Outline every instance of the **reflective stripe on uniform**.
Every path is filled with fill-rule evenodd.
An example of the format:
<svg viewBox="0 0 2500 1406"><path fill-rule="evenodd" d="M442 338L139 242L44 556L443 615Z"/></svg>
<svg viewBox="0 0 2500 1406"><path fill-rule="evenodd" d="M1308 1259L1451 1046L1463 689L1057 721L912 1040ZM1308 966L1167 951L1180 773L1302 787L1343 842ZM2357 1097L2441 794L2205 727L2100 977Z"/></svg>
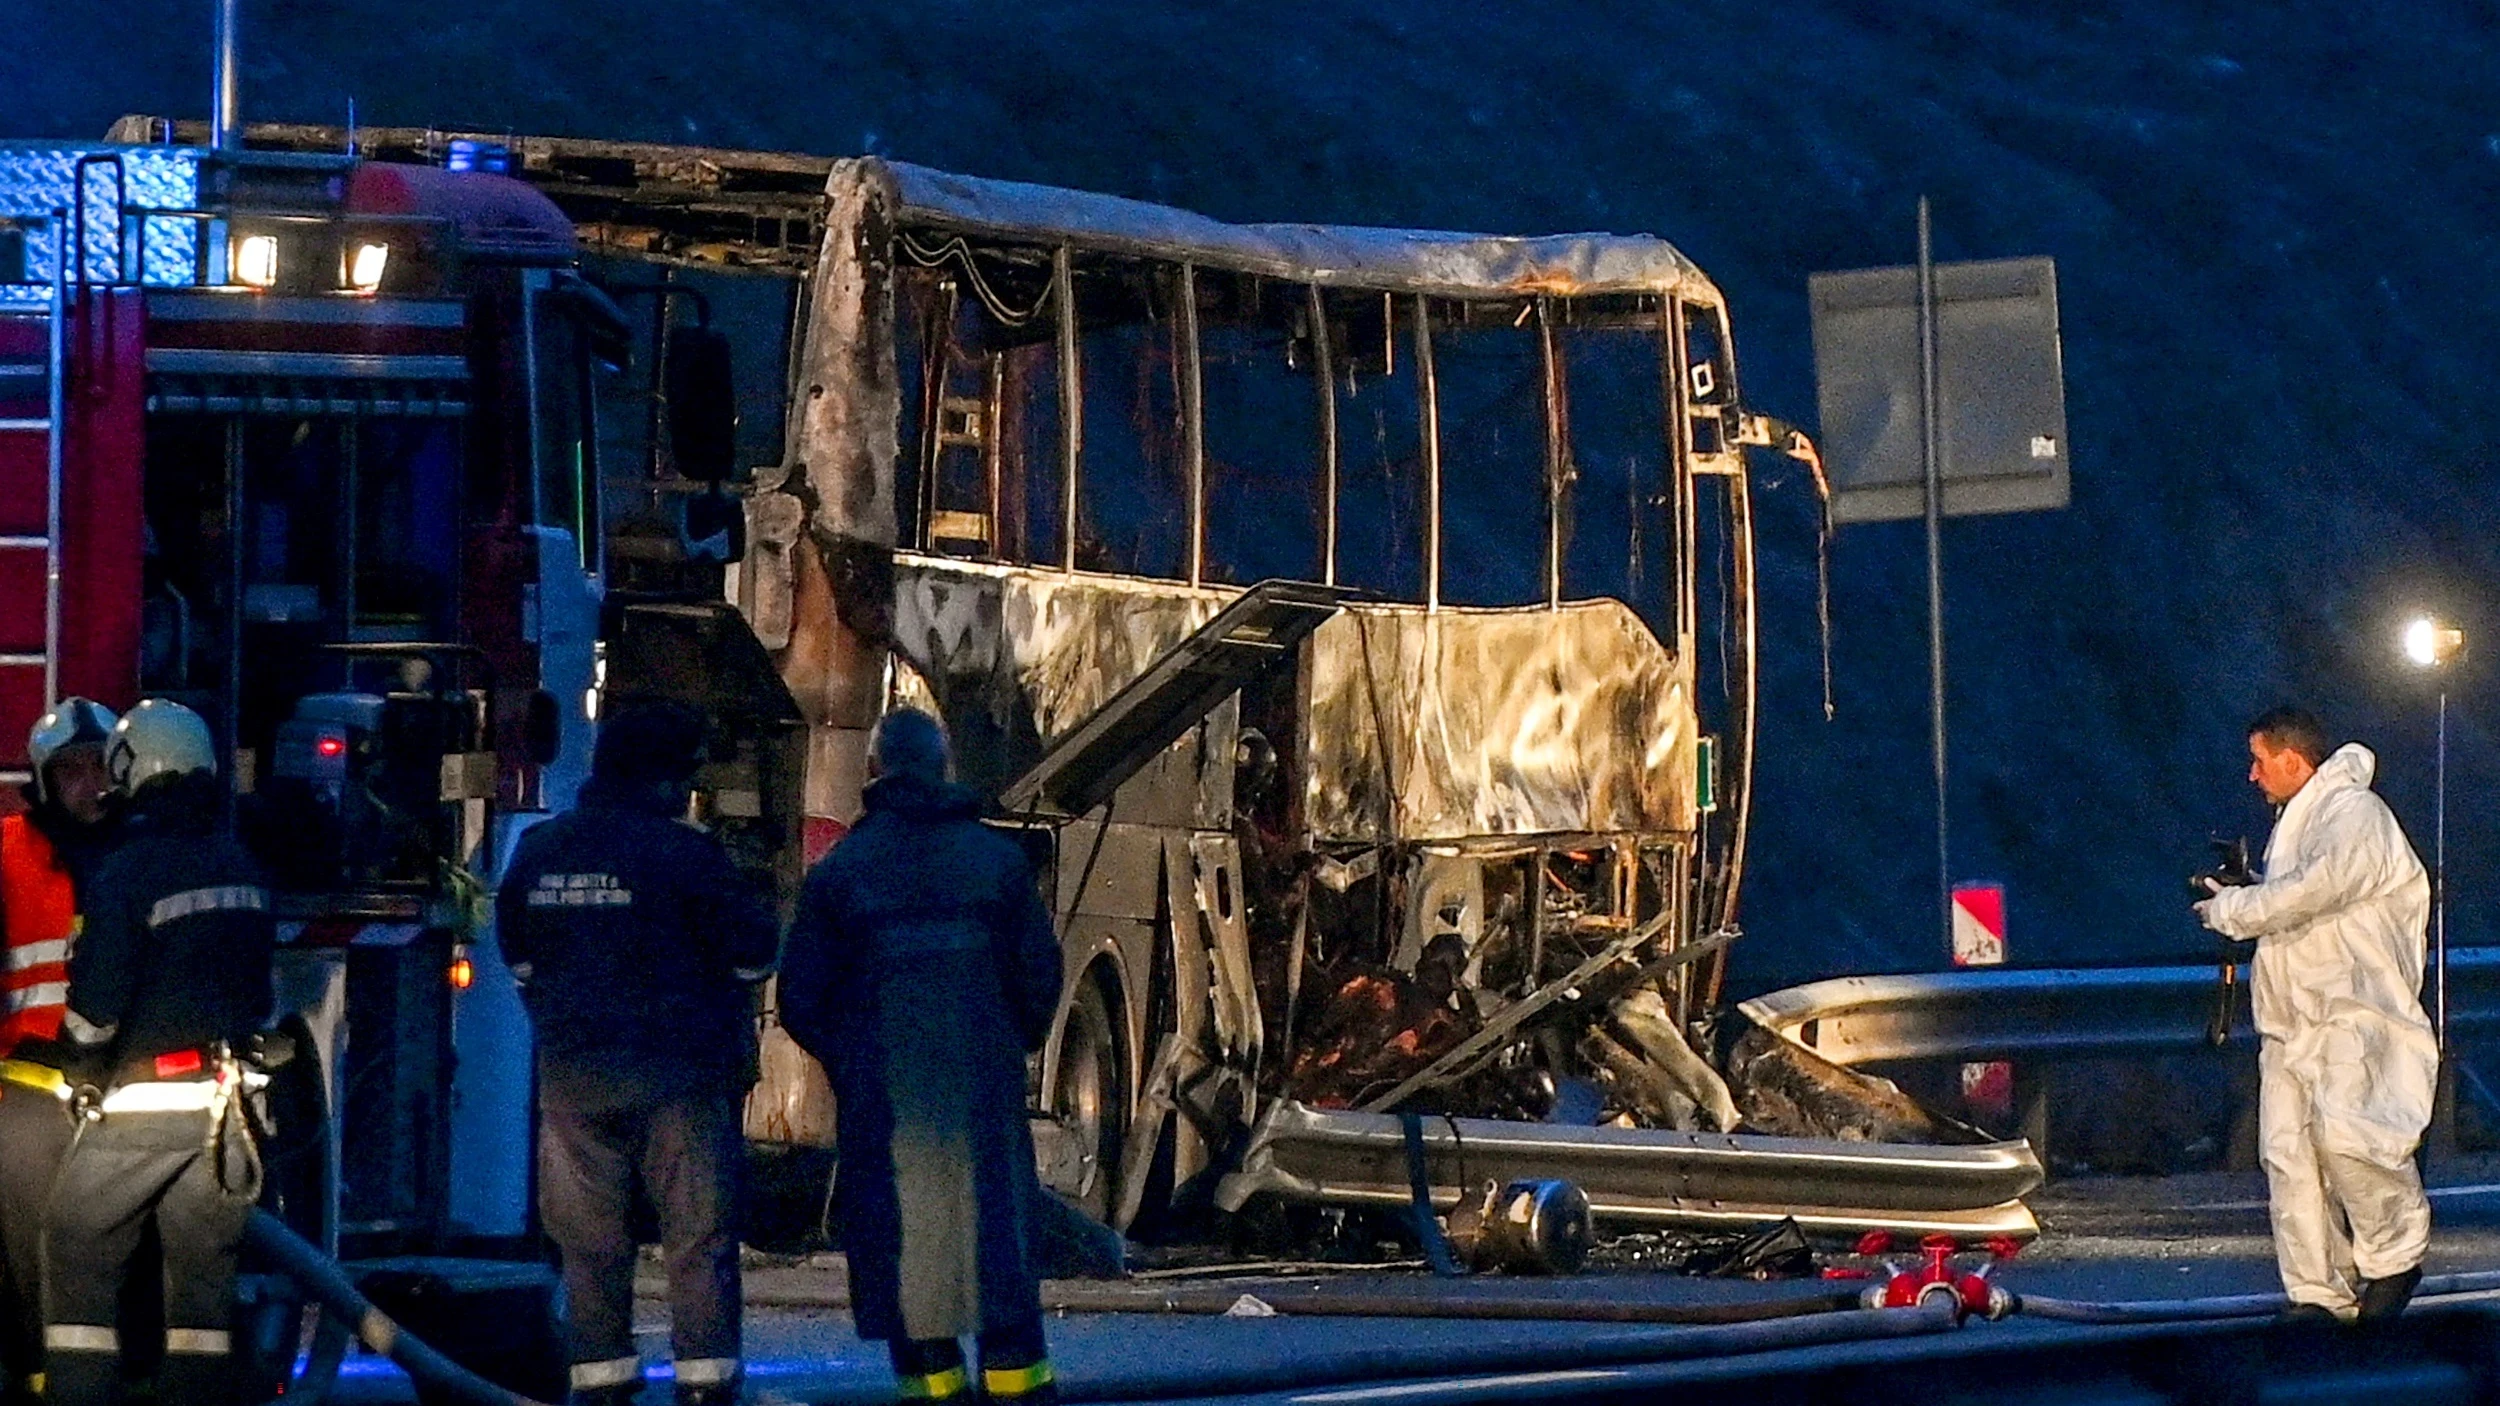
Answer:
<svg viewBox="0 0 2500 1406"><path fill-rule="evenodd" d="M64 1101L68 1100L71 1091L66 1079L58 1069L28 1060L0 1059L0 1081L28 1089L51 1094Z"/></svg>
<svg viewBox="0 0 2500 1406"><path fill-rule="evenodd" d="M44 1343L47 1350L56 1351L118 1353L119 1349L118 1335L114 1327L71 1324L47 1324L44 1329Z"/></svg>
<svg viewBox="0 0 2500 1406"><path fill-rule="evenodd" d="M267 890L255 885L225 885L198 888L169 895L157 901L151 908L147 921L150 928L161 927L181 919L206 913L247 911L264 912L269 907Z"/></svg>
<svg viewBox="0 0 2500 1406"><path fill-rule="evenodd" d="M922 1375L904 1375L898 1378L898 1395L905 1400L944 1401L963 1394L968 1389L969 1381L965 1368L958 1366L941 1372Z"/></svg>
<svg viewBox="0 0 2500 1406"><path fill-rule="evenodd" d="M722 1384L735 1380L739 1374L741 1366L740 1358L724 1358L680 1359L674 1365L674 1376L677 1383L684 1386L702 1386Z"/></svg>
<svg viewBox="0 0 2500 1406"><path fill-rule="evenodd" d="M6 1003L9 1011L13 1013L38 1006L60 1006L66 1003L68 992L67 981L38 982L23 988L8 991Z"/></svg>
<svg viewBox="0 0 2500 1406"><path fill-rule="evenodd" d="M992 1397L1025 1395L1055 1381L1055 1373L1050 1362L1046 1359L1025 1367L1006 1369L984 1369L983 1382L985 1390Z"/></svg>
<svg viewBox="0 0 2500 1406"><path fill-rule="evenodd" d="M169 1328L166 1333L166 1349L168 1353L207 1355L222 1355L231 1353L231 1333L225 1330L188 1328Z"/></svg>
<svg viewBox="0 0 2500 1406"><path fill-rule="evenodd" d="M29 967L50 963L66 963L69 959L69 942L65 939L25 943L9 948L7 952L7 962L10 970L22 970Z"/></svg>
<svg viewBox="0 0 2500 1406"><path fill-rule="evenodd" d="M576 1390L595 1390L639 1382L641 1375L641 1364L638 1357L629 1356L605 1360L572 1364L569 1383Z"/></svg>
<svg viewBox="0 0 2500 1406"><path fill-rule="evenodd" d="M105 1043L113 1038L119 1028L117 1023L98 1025L89 1021L74 1009L64 1009L63 1027L75 1042L81 1045L92 1045Z"/></svg>
<svg viewBox="0 0 2500 1406"><path fill-rule="evenodd" d="M208 1109L217 1096L218 1085L212 1080L176 1081L146 1081L127 1084L113 1090L101 1101L100 1109L105 1115L162 1112L196 1112Z"/></svg>

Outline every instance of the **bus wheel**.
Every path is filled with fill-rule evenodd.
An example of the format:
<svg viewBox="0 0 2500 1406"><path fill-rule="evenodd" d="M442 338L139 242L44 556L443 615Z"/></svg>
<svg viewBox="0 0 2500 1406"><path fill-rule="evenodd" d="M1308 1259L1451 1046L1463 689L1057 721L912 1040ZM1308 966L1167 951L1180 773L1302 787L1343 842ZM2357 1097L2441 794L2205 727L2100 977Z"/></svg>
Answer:
<svg viewBox="0 0 2500 1406"><path fill-rule="evenodd" d="M1106 1222L1117 1204L1117 1182L1126 1134L1129 1097L1111 1005L1100 980L1089 978L1082 983L1069 1011L1061 1038L1057 1081L1050 1112L1086 1161L1080 1187L1068 1198L1093 1219Z"/></svg>

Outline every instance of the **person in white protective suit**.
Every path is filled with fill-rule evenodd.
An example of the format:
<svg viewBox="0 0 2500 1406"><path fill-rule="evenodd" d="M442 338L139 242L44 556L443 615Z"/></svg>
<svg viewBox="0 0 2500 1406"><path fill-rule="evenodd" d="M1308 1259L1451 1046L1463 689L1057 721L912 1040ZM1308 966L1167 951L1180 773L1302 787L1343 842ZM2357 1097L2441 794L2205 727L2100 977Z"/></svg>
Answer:
<svg viewBox="0 0 2500 1406"><path fill-rule="evenodd" d="M2251 994L2260 1045L2259 1133L2279 1269L2294 1316L2378 1319L2399 1313L2419 1283L2431 1218L2414 1157L2431 1115L2441 1051L2421 1004L2430 891L2424 868L2388 806L2371 789L2376 757L2357 742L2328 753L2322 725L2304 710L2278 707L2250 724L2251 780L2279 810L2259 881L2239 888L2206 883L2210 896L2194 905L2205 926L2231 939L2255 940Z"/></svg>

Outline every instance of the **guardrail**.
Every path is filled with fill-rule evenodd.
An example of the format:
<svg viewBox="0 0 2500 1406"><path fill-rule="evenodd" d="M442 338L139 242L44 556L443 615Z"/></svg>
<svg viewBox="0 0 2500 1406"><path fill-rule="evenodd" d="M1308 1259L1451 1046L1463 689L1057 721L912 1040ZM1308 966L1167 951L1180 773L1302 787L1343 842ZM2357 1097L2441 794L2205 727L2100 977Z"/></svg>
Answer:
<svg viewBox="0 0 2500 1406"><path fill-rule="evenodd" d="M2029 1144L2019 1141L1966 1146L1920 1146L1429 1117L1422 1122L1427 1178L1436 1209L1453 1209L1467 1192L1525 1177L1568 1177L1588 1196L1593 1216L1612 1225L1750 1225L1791 1216L1807 1231L1852 1232L1881 1227L1905 1234L1948 1233L1967 1239L2036 1236L2038 1224L2018 1199L2041 1183L2044 1170ZM1330 1205L1406 1205L1411 1201L1402 1122L1396 1116L1320 1110L1290 1102L1273 1105L1255 1129L1240 1169L1223 1179L1218 1204L1234 1210L1258 1193Z"/></svg>
<svg viewBox="0 0 2500 1406"><path fill-rule="evenodd" d="M2019 1199L2044 1179L2040 1159L2026 1141L1960 1146L1918 1146L1437 1118L1423 1124L1428 1177L1437 1209L1449 1209L1486 1181L1562 1176L1580 1185L1599 1220L1625 1226L1746 1224L1792 1216L1807 1230L1891 1229L1901 1232L2030 1238L2038 1226ZM2215 964L2119 968L1969 968L1937 973L1836 978L1769 993L1739 1005L1745 1018L1835 1064L2134 1056L2205 1050L2219 985ZM1235 1209L1257 1193L1332 1205L1404 1205L1410 1200L1401 1123L1394 1117L1282 1103L1261 1119L1239 1169L1224 1180L1218 1200ZM2500 948L2457 948L2449 956L2451 1031L2469 1034L2500 1026ZM2235 983L2234 1039L2250 1039L2246 979Z"/></svg>
<svg viewBox="0 0 2500 1406"><path fill-rule="evenodd" d="M1838 1065L1925 1060L1977 1060L2155 1054L2205 1049L2219 984L2217 964L2113 968L1968 968L1936 973L1838 978L1791 987L1742 1002L1738 1009L1747 1019ZM2469 1034L2500 1028L2500 947L2470 947L2449 950L2450 1033ZM2251 1038L2245 970L2235 989L2234 1040Z"/></svg>

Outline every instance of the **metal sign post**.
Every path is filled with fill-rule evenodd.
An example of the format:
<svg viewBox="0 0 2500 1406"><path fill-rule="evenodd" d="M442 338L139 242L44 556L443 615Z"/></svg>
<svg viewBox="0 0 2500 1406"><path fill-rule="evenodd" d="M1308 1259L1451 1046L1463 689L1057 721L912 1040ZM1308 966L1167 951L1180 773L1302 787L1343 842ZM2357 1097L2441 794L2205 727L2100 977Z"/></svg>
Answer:
<svg viewBox="0 0 2500 1406"><path fill-rule="evenodd" d="M1950 861L1943 593L1941 563L1942 481L1938 404L1938 376L1933 253L1929 201L1922 195L1917 211L1918 308L1920 408L1928 603L1931 737L1935 798L1935 832L1939 915L1947 952L1953 951L1954 926Z"/></svg>
<svg viewBox="0 0 2500 1406"><path fill-rule="evenodd" d="M1924 519L1928 602L1930 743L1935 801L1936 918L1950 952L1952 921L1942 530L1946 517L2063 508L2070 496L2054 262L2039 258L1935 263L1930 202L1922 196L1917 209L1916 266L1814 274L1810 279L1822 446L1832 488L1832 519L1837 524Z"/></svg>

